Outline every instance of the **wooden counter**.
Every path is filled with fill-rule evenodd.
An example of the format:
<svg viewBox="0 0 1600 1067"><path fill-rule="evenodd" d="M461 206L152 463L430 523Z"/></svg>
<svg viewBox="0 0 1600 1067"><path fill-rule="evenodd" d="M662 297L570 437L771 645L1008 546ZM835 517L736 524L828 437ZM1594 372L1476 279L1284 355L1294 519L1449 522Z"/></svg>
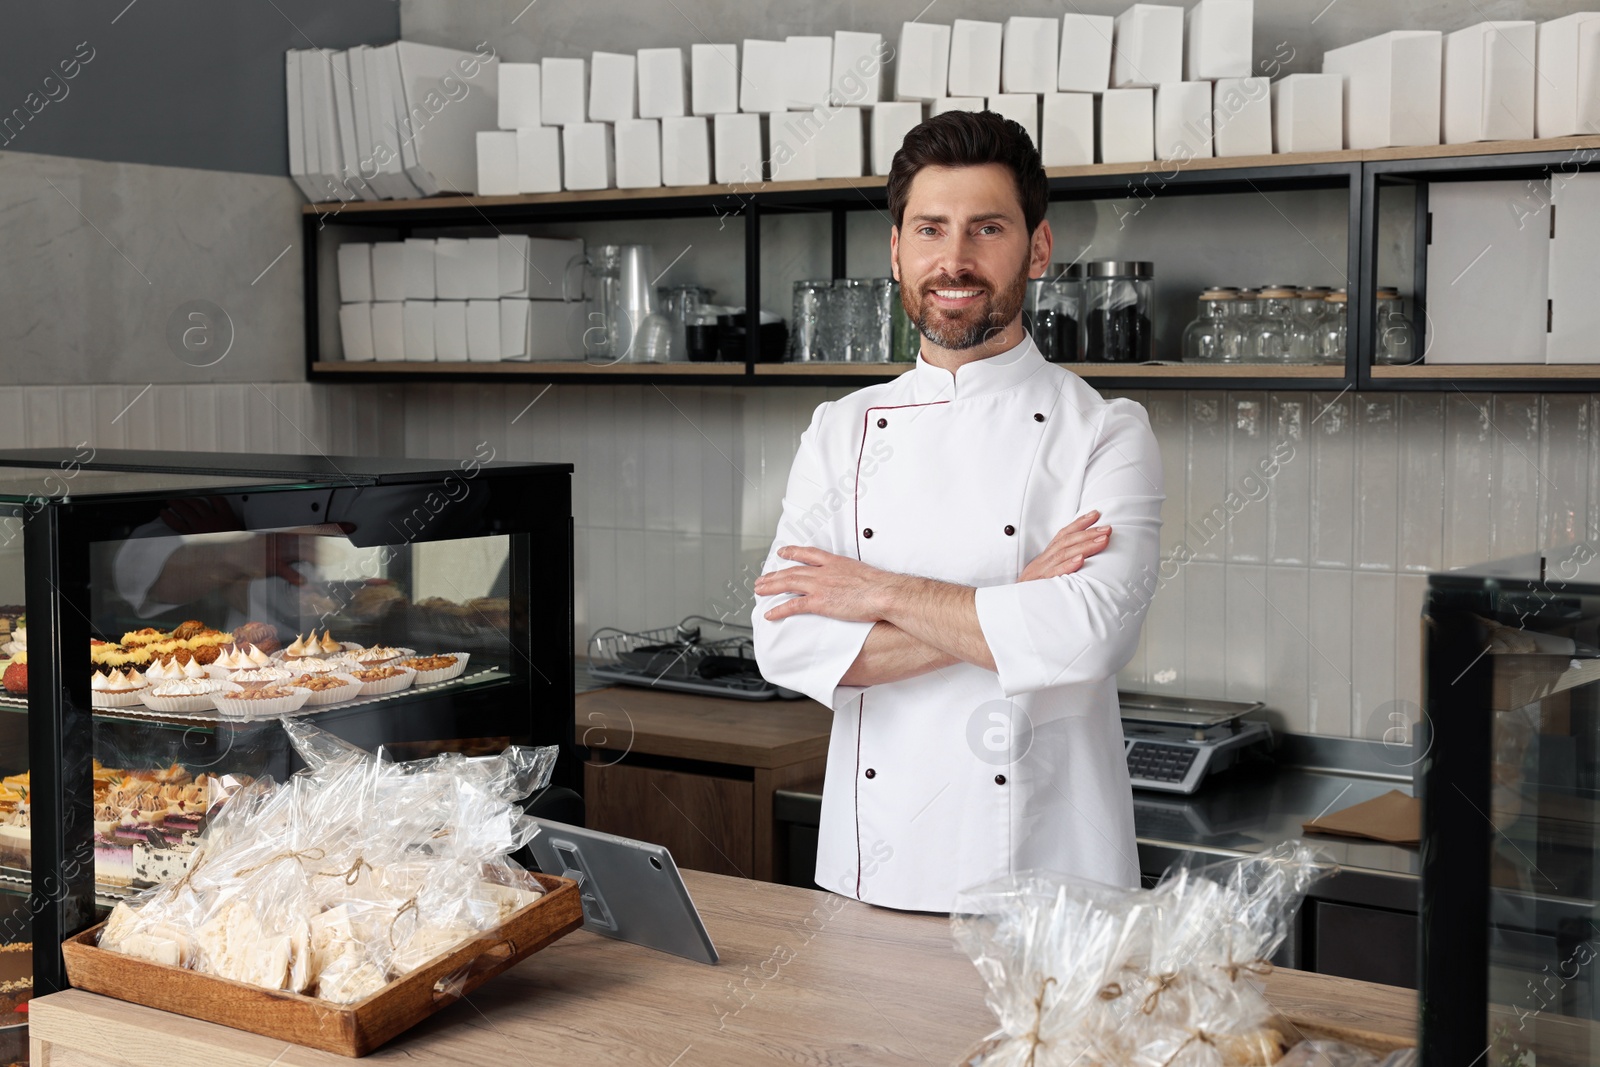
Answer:
<svg viewBox="0 0 1600 1067"><path fill-rule="evenodd" d="M578 931L403 1035L362 1062L434 1065L626 1064L638 1067L740 1067L765 1062L865 1065L952 1062L995 1027L977 970L955 949L944 917L887 911L821 892L686 871L685 878L723 960L714 968ZM33 1067L168 1067L172 1064L225 1064L243 1067L331 1067L351 1060L74 990L35 999L30 1006ZM1376 1046L1399 1047L1414 1043L1416 999L1408 990L1280 970L1265 979L1268 998L1306 1036L1333 1036L1357 1026Z"/></svg>
<svg viewBox="0 0 1600 1067"><path fill-rule="evenodd" d="M576 700L575 740L591 751L584 778L587 824L594 829L666 845L680 867L771 881L775 875L773 795L776 790L823 777L832 713L812 700L748 701L628 687L614 687L580 694Z"/></svg>

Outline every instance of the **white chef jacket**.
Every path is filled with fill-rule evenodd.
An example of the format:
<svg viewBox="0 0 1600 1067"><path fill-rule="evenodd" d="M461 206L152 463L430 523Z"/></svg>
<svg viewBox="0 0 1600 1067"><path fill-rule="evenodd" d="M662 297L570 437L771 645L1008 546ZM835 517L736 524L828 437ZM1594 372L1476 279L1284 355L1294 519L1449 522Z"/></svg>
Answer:
<svg viewBox="0 0 1600 1067"><path fill-rule="evenodd" d="M839 684L874 625L803 614L768 622L763 614L789 595L758 597L753 616L756 657L766 679L803 692L834 710L819 834L816 881L823 888L875 904L909 910L951 911L957 891L1017 870L1048 868L1130 888L1139 884L1131 800L1115 677L1134 653L1158 566L1163 469L1144 408L1126 399L1105 400L1073 372L1045 360L1029 338L1013 349L948 372L922 360L895 381L868 387L817 408L791 468L780 525L763 572L801 565L775 555L785 545L812 546L889 570L975 586L978 620L998 670L962 663L908 679L863 688ZM1107 547L1071 575L1021 582L1018 575L1061 528L1093 508L1113 530Z"/></svg>

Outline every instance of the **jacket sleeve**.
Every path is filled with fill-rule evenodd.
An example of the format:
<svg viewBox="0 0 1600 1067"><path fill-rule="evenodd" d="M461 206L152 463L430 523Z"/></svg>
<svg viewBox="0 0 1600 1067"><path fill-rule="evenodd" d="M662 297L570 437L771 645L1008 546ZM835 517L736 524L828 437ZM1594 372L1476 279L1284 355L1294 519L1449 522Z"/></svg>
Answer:
<svg viewBox="0 0 1600 1067"><path fill-rule="evenodd" d="M1163 473L1158 448L1143 407L1120 398L1106 405L1088 458L1080 503L1072 517L1097 508L1102 514L1100 522L1114 528L1107 548L1070 575L978 588L974 599L980 625L995 661L1001 688L1007 697L1057 686L1103 680L1114 676L1136 652L1143 618L1158 578Z"/></svg>
<svg viewBox="0 0 1600 1067"><path fill-rule="evenodd" d="M758 596L752 614L756 659L766 680L803 693L832 709L864 692L864 687L840 686L839 681L854 662L874 624L867 622L847 622L811 614L799 614L775 621L765 620L764 613L791 596ZM804 432L788 480L777 535L767 555L762 574L802 565L776 556L780 547L800 545L819 548L834 554L855 556L855 545L843 543L851 507L854 470L826 470L821 444L824 432L839 432L844 428L825 425L829 402L818 406L809 428Z"/></svg>

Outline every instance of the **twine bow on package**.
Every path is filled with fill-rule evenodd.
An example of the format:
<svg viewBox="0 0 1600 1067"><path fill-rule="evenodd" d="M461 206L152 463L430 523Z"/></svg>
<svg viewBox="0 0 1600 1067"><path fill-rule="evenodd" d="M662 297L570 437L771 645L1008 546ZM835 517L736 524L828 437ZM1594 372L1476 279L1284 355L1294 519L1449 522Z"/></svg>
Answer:
<svg viewBox="0 0 1600 1067"><path fill-rule="evenodd" d="M972 1067L1213 1067L1277 1063L1291 1043L1259 989L1259 980L1271 970L1269 959L1288 934L1294 914L1311 883L1337 868L1316 847L1290 840L1258 856L1201 867L1177 865L1153 889L1125 890L1049 872L1022 872L964 892L951 922L955 941L973 960L988 987L987 999L1001 1026L962 1061Z"/></svg>
<svg viewBox="0 0 1600 1067"><path fill-rule="evenodd" d="M508 858L539 832L517 802L548 784L558 749L511 747L497 757L469 758L454 754L395 764L296 719L282 722L307 768L280 785L264 778L237 792L203 830L187 874L116 905L99 939L101 948L273 989L309 994L335 1003L353 1003L470 938L482 937L543 893L536 879Z"/></svg>

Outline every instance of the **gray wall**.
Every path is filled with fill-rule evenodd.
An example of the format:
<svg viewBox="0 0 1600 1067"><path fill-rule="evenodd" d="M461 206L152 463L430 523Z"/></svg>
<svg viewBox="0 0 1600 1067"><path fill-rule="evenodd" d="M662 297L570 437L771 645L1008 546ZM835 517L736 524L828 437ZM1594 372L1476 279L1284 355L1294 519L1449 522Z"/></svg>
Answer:
<svg viewBox="0 0 1600 1067"><path fill-rule="evenodd" d="M92 4L67 2L8 4L0 46L0 149L95 159L278 175L287 175L283 53L290 48L339 48L394 40L399 32L398 14L391 0L271 0L265 3L217 3L210 0L106 0Z"/></svg>

